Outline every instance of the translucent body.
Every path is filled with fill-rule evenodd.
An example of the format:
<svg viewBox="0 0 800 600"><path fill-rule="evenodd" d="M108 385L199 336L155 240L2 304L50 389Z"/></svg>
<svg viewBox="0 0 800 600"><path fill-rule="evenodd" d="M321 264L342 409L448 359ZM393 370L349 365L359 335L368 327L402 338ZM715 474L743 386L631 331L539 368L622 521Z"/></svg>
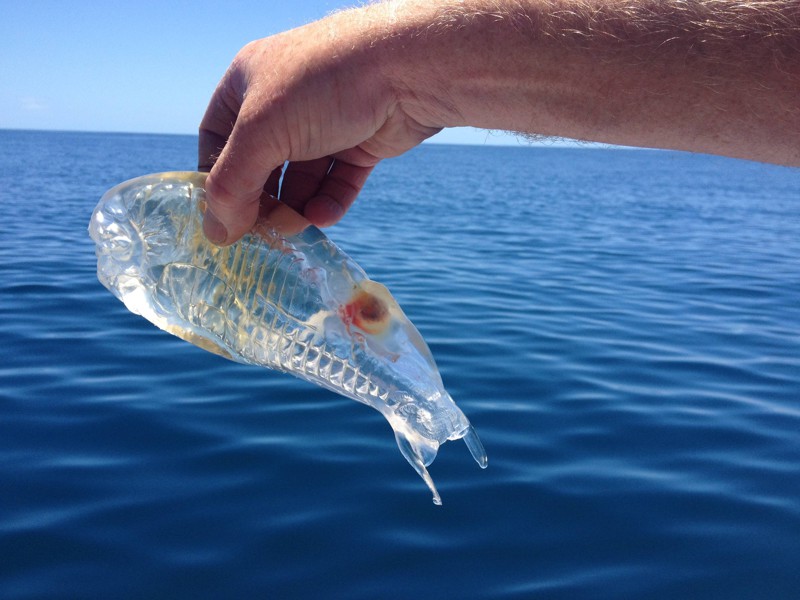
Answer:
<svg viewBox="0 0 800 600"><path fill-rule="evenodd" d="M484 468L487 462L484 450L471 424L445 390L435 362L422 337L385 287L367 278L361 268L312 225L287 238L262 225L234 245L224 248L208 243L202 232L205 173L182 172L147 175L118 185L104 194L92 216L88 231L96 244L98 279L132 311L178 337L235 361L282 370L375 408L388 419L402 453L431 489L435 504L441 500L427 469L444 441L463 438L476 461Z"/></svg>

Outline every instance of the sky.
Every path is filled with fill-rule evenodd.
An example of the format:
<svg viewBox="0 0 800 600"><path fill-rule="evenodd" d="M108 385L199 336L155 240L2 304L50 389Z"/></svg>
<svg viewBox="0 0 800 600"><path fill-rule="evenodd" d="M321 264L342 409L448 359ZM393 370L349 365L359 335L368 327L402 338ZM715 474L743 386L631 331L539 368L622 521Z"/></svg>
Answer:
<svg viewBox="0 0 800 600"><path fill-rule="evenodd" d="M357 0L314 0L206 1L186 2L178 0L96 1L0 0L0 128L195 134L211 94L236 52L248 42L308 23L338 9L354 5ZM511 134L460 128L439 133L435 141L494 145L523 143Z"/></svg>

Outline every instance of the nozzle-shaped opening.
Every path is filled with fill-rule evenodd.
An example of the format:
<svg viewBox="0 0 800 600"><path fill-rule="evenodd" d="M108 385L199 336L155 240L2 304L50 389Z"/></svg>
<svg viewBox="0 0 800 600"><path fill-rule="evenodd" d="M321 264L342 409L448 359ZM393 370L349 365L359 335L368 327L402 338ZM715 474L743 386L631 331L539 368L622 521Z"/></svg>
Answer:
<svg viewBox="0 0 800 600"><path fill-rule="evenodd" d="M485 450L473 426L471 424L463 437L463 439L475 461L477 462L480 467L485 469L488 465L488 458Z"/></svg>

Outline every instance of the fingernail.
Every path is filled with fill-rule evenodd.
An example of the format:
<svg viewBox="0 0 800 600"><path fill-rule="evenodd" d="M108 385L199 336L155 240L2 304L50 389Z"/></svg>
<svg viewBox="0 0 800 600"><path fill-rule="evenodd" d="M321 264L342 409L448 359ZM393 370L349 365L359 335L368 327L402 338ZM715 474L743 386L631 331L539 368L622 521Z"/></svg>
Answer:
<svg viewBox="0 0 800 600"><path fill-rule="evenodd" d="M204 231L206 238L211 242L217 245L223 245L227 238L227 231L225 227L210 210L206 210L203 223Z"/></svg>

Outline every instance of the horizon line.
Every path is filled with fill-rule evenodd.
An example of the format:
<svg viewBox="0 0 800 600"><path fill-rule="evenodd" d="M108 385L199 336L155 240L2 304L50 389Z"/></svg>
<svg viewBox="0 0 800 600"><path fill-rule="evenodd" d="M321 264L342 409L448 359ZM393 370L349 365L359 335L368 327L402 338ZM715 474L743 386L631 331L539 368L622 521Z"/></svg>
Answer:
<svg viewBox="0 0 800 600"><path fill-rule="evenodd" d="M423 141L419 145L466 146L472 147L537 148L549 148L598 149L631 149L636 150L651 149L616 145L600 142L593 142L560 137L543 137L539 139L526 139L522 133L491 130L485 130L488 137L498 133L510 136L517 136L506 142L502 140L492 143L445 141L436 140L437 134ZM198 133L162 132L140 131L75 129L66 128L60 129L21 127L9 127L0 125L0 131L47 133L102 134L111 135L131 135L185 137L198 137Z"/></svg>

